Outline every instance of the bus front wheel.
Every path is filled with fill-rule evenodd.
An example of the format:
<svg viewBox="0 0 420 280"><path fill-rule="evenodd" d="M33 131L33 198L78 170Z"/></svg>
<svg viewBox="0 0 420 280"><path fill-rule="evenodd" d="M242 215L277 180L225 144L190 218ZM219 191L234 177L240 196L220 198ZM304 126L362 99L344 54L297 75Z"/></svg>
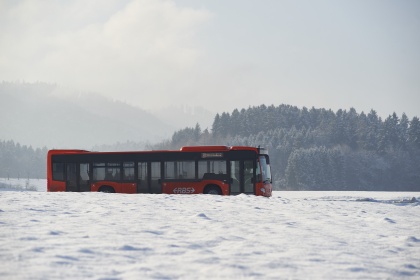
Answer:
<svg viewBox="0 0 420 280"><path fill-rule="evenodd" d="M203 194L204 193L205 194L217 195L221 195L222 193L220 187L216 186L209 186L205 187Z"/></svg>

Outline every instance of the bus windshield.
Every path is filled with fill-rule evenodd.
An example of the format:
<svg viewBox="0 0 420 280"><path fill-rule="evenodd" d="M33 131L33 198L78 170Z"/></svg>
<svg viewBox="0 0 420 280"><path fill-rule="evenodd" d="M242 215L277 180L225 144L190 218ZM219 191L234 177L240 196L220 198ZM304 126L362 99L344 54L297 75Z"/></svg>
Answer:
<svg viewBox="0 0 420 280"><path fill-rule="evenodd" d="M265 182L270 182L271 184L271 172L270 165L266 162L268 162L266 156L260 156L261 171L262 175L262 181Z"/></svg>

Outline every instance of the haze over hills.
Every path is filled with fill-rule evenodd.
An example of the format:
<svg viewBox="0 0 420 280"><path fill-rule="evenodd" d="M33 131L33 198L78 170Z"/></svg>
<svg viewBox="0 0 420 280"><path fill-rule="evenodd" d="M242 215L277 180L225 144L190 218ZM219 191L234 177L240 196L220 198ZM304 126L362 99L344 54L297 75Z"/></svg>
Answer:
<svg viewBox="0 0 420 280"><path fill-rule="evenodd" d="M216 113L210 111L203 107L199 106L193 106L186 105L182 106L172 106L152 111L151 113L159 118L177 129L182 129L186 127L195 127L198 122L202 129L206 129L211 130L212 126Z"/></svg>
<svg viewBox="0 0 420 280"><path fill-rule="evenodd" d="M186 119L181 110L175 110L173 115L168 111L160 118L151 113L120 101L113 101L99 95L77 92L73 90L62 88L56 85L41 83L15 83L1 82L0 87L0 139L11 140L36 147L61 148L73 148L90 149L96 145L111 145L116 143L129 141L139 143L156 142L171 136L173 132L181 127L185 127L186 123L176 123L176 120ZM193 115L186 113L187 118L191 121L198 122ZM170 122L163 119L166 115Z"/></svg>
<svg viewBox="0 0 420 280"><path fill-rule="evenodd" d="M235 145L258 146L268 148L271 160L273 184L276 189L301 190L420 191L420 119L415 116L410 119L405 113L399 116L395 113L383 119L372 109L369 113L359 112L355 109L334 111L322 108L301 108L285 104L274 106L261 105L216 115L210 129L198 124L175 131L173 126L166 124L149 113L121 102L109 100L91 95L57 92L57 86L44 84L10 84L2 83L0 89L0 177L19 177L22 173L32 178L41 178L47 173L39 167L44 167L47 148L77 148L99 151L176 149L188 145ZM195 112L174 108L165 111L173 121L187 113L191 116L189 121L195 121ZM40 146L44 149L32 149Z"/></svg>

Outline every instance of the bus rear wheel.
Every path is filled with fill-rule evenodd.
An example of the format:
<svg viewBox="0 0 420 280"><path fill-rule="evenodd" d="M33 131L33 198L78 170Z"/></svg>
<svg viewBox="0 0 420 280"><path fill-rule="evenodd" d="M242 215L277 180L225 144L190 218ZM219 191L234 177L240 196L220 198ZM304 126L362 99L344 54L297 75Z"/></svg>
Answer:
<svg viewBox="0 0 420 280"><path fill-rule="evenodd" d="M99 192L108 193L115 193L115 191L112 187L106 186L102 186L99 190Z"/></svg>
<svg viewBox="0 0 420 280"><path fill-rule="evenodd" d="M209 186L205 187L203 194L204 193L205 194L217 195L221 195L222 193L220 187L216 186Z"/></svg>

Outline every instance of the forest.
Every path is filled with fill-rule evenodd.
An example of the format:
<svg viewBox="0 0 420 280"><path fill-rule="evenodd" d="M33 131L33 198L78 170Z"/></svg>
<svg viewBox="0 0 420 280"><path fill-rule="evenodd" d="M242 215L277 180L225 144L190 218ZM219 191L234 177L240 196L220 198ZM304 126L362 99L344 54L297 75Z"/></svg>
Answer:
<svg viewBox="0 0 420 280"><path fill-rule="evenodd" d="M367 115L363 112L359 113L354 109L334 111L314 108L308 109L283 104L277 107L263 105L216 115L210 132L206 130L202 131L198 124L193 128L185 128L174 133L172 139L161 143L152 148L178 148L184 145L202 145L213 144L261 146L267 148L270 156L275 188L281 190L333 190L382 191L420 191L420 122L418 117L414 117L410 120L404 113L399 117L395 112L384 120L372 109Z"/></svg>
<svg viewBox="0 0 420 280"><path fill-rule="evenodd" d="M176 131L171 138L154 145L147 145L146 149L178 149L182 146L193 145L241 145L260 146L268 149L271 161L274 188L278 190L310 190L405 191L420 191L420 120L416 116L410 119L404 113L400 116L394 113L383 120L373 109L367 115L363 112L359 113L354 109L333 111L325 109L303 108L283 104L278 106L255 106L240 110L236 109L231 113L224 112L215 116L211 130L202 130L199 124ZM0 177L16 177L45 178L45 167L47 148L35 149L9 141L0 141ZM128 143L134 147L137 139L131 139ZM117 150L122 150L120 142Z"/></svg>
<svg viewBox="0 0 420 280"><path fill-rule="evenodd" d="M22 145L11 140L7 141L0 141L0 177L5 178L18 178L37 179L46 178L46 165L47 147L35 149L30 146Z"/></svg>

